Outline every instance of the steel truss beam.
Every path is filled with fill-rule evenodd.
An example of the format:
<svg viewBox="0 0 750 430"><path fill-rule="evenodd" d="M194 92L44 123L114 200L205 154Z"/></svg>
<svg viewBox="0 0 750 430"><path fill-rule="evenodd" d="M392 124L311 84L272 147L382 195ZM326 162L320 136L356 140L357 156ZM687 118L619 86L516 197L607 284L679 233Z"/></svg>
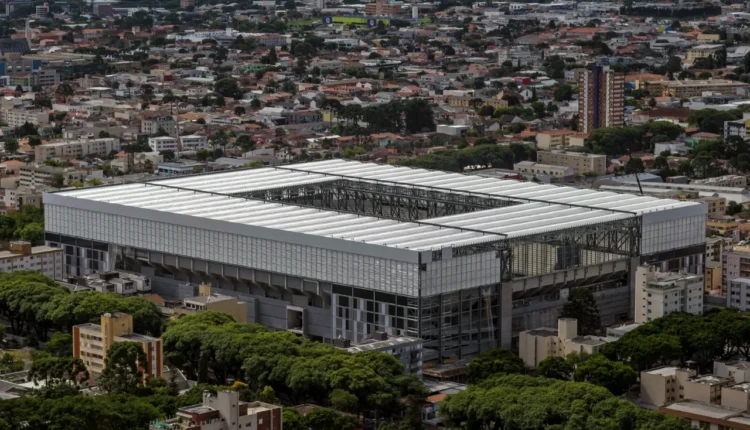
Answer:
<svg viewBox="0 0 750 430"><path fill-rule="evenodd" d="M410 221L464 213L493 208L512 206L521 203L512 200L493 198L469 194L439 191L427 188L397 186L388 184L340 179L328 182L277 188L253 192L232 194L236 197L256 198L271 201L279 201L322 208Z"/></svg>

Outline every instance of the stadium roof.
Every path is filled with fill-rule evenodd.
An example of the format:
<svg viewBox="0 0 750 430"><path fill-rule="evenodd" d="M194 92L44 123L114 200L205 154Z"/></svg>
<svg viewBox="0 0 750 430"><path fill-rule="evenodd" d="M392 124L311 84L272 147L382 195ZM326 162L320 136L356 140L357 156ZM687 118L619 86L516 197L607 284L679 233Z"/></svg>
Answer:
<svg viewBox="0 0 750 430"><path fill-rule="evenodd" d="M329 175L345 178L387 182L404 186L414 186L430 188L453 192L464 192L500 198L508 198L520 201L533 201L571 205L638 214L690 206L699 205L699 203L599 191L595 190L502 179L397 166L366 163L336 159L324 161L284 166L278 168L283 169Z"/></svg>
<svg viewBox="0 0 750 430"><path fill-rule="evenodd" d="M323 237L414 251L425 251L472 244L630 218L642 213L692 206L696 203L574 188L401 167L337 160L331 160L273 168L249 169L156 180L151 182L61 191L53 195L74 199L64 205L76 206L76 199L172 214L312 236ZM238 197L242 193L333 181L342 179L384 183L410 188L415 187L453 193L470 194L516 201L516 205L416 221L400 221L283 203L249 199ZM117 213L117 206L106 209Z"/></svg>
<svg viewBox="0 0 750 430"><path fill-rule="evenodd" d="M59 192L55 195L169 213L298 233L419 251L498 240L503 236L415 222L406 222L302 207L289 204L281 204L179 189L144 183Z"/></svg>

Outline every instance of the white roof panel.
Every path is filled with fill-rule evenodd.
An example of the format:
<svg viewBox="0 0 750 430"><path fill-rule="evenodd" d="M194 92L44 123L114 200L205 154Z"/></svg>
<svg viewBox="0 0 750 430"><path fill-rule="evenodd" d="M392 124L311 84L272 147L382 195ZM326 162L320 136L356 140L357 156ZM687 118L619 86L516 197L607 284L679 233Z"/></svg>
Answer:
<svg viewBox="0 0 750 430"><path fill-rule="evenodd" d="M316 162L277 167L277 169L288 169L328 175L344 175L365 180L380 180L397 183L406 186L412 185L437 187L447 191L479 193L514 199L527 198L534 201L546 201L577 206L589 206L594 209L625 212L636 214L675 208L679 202L674 200L651 197L639 197L637 204L630 205L626 204L630 197L626 194L622 194L565 186L547 185L535 183L484 177L480 180L474 180L475 176L399 166L381 165L336 159ZM696 205L701 203L681 202L688 205ZM615 195L616 199L607 199Z"/></svg>

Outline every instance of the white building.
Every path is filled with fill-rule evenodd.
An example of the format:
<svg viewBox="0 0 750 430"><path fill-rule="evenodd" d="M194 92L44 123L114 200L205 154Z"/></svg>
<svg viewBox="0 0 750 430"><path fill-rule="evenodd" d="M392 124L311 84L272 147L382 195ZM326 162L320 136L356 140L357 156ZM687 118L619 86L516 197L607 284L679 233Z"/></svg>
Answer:
<svg viewBox="0 0 750 430"><path fill-rule="evenodd" d="M167 150L177 151L177 139L169 136L162 136L158 137L148 138L148 143L152 150L156 152L159 152Z"/></svg>
<svg viewBox="0 0 750 430"><path fill-rule="evenodd" d="M176 137L177 135L177 126L173 117L169 116L159 116L155 117L141 119L141 133L150 135L157 134L160 129L165 131L169 136Z"/></svg>
<svg viewBox="0 0 750 430"><path fill-rule="evenodd" d="M186 136L179 136L181 149L183 151L196 151L207 148L208 144L206 136L194 135L190 135Z"/></svg>
<svg viewBox="0 0 750 430"><path fill-rule="evenodd" d="M519 338L519 356L528 367L537 367L541 361L551 356L565 357L572 353L581 353L594 354L598 352L604 344L617 339L597 336L582 336L578 335L577 318L559 318L557 329L547 328L540 328L521 332Z"/></svg>
<svg viewBox="0 0 750 430"><path fill-rule="evenodd" d="M46 246L34 246L29 242L23 242L19 241L10 243L9 250L4 251L0 251L0 272L11 272L20 270L27 271L35 271L57 280L62 280L64 274L63 253L63 249Z"/></svg>
<svg viewBox="0 0 750 430"><path fill-rule="evenodd" d="M35 146L35 162L42 163L48 159L56 158L77 159L90 155L94 155L101 158L105 158L113 151L119 150L119 139L113 138L101 138L97 139L84 139L72 141L52 142L46 144Z"/></svg>
<svg viewBox="0 0 750 430"><path fill-rule="evenodd" d="M6 124L11 127L21 127L27 122L33 125L43 125L49 123L49 115L47 112L32 110L16 109L3 110L2 115Z"/></svg>
<svg viewBox="0 0 750 430"><path fill-rule="evenodd" d="M750 310L750 279L746 278L737 278L727 281L727 307L736 308L742 311Z"/></svg>
<svg viewBox="0 0 750 430"><path fill-rule="evenodd" d="M695 275L664 272L659 272L657 267L647 265L642 265L637 268L635 278L635 322L644 323L667 315L676 312L682 312L694 314L703 314L703 296L704 284L702 275Z"/></svg>

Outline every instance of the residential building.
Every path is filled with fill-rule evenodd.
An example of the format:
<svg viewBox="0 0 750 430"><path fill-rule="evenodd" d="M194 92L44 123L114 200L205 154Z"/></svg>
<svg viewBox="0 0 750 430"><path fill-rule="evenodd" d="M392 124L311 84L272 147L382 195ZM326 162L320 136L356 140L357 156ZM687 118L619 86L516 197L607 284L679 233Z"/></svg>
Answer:
<svg viewBox="0 0 750 430"><path fill-rule="evenodd" d="M36 162L41 163L49 159L80 159L89 156L95 156L99 158L107 158L113 151L117 152L120 148L119 139L113 138L100 138L96 139L86 139L67 141L54 141L41 145L36 146L34 149Z"/></svg>
<svg viewBox="0 0 750 430"><path fill-rule="evenodd" d="M722 280L723 284L728 286L728 282L737 278L750 278L750 245L736 245L730 248L725 248L722 253Z"/></svg>
<svg viewBox="0 0 750 430"><path fill-rule="evenodd" d="M470 129L470 127L465 125L455 125L452 124L448 125L438 125L435 132L445 134L452 136L464 136Z"/></svg>
<svg viewBox="0 0 750 430"><path fill-rule="evenodd" d="M33 87L37 86L42 87L50 87L56 85L60 82L60 77L57 71L52 69L39 70L41 71L25 73L18 73L9 76L9 84L14 87L19 86L29 90Z"/></svg>
<svg viewBox="0 0 750 430"><path fill-rule="evenodd" d="M750 362L743 360L715 360L713 364L713 374L720 377L733 379L737 383L750 382Z"/></svg>
<svg viewBox="0 0 750 430"><path fill-rule="evenodd" d="M640 399L642 403L655 406L662 406L685 399L684 398L684 388L688 380L696 375L696 371L691 369L687 369L670 366L664 366L658 368L642 371L640 375Z"/></svg>
<svg viewBox="0 0 750 430"><path fill-rule="evenodd" d="M691 400L701 402L705 404L721 404L722 388L731 385L735 383L732 378L725 378L708 374L710 375L702 375L691 378L684 382L684 398Z"/></svg>
<svg viewBox="0 0 750 430"><path fill-rule="evenodd" d="M565 357L572 353L582 353L593 354L598 352L602 346L616 339L594 336L578 336L577 320L573 318L558 318L558 329L542 328L521 332L519 338L519 355L527 367L537 367L540 362L546 358L552 356Z"/></svg>
<svg viewBox="0 0 750 430"><path fill-rule="evenodd" d="M679 99L700 96L705 92L709 92L726 95L732 95L736 94L738 89L750 86L742 82L722 79L711 79L709 80L684 80L662 81L652 81L642 82L642 89L648 91L655 96L667 96L674 97Z"/></svg>
<svg viewBox="0 0 750 430"><path fill-rule="evenodd" d="M750 114L744 113L743 115L743 119L739 120L731 121L724 121L724 138L726 139L732 136L736 136L745 139L747 139L750 134L748 131L750 130Z"/></svg>
<svg viewBox="0 0 750 430"><path fill-rule="evenodd" d="M0 111L0 116L3 117L6 124L11 127L20 127L27 123L37 126L49 124L49 115L47 112L36 110L30 110L14 108Z"/></svg>
<svg viewBox="0 0 750 430"><path fill-rule="evenodd" d="M624 125L624 73L615 72L607 66L595 66L591 70L587 70L580 74L579 85L578 110L579 117L578 132L589 133L593 130L602 127L619 127Z"/></svg>
<svg viewBox="0 0 750 430"><path fill-rule="evenodd" d="M178 409L175 417L153 423L149 426L149 430L245 430L282 430L283 426L282 419L282 407L262 402L248 402L240 401L238 391L228 390L220 390L214 395L207 391L203 391L203 399L201 404L185 407Z"/></svg>
<svg viewBox="0 0 750 430"><path fill-rule="evenodd" d="M607 173L607 168L606 155L575 152L568 152L561 150L553 150L549 151L537 151L537 162L550 165L568 167L572 168L576 175L583 175L587 173L592 173L597 176L601 176Z"/></svg>
<svg viewBox="0 0 750 430"><path fill-rule="evenodd" d="M728 280L727 283L727 307L736 308L744 312L745 311L750 310L750 278L741 277Z"/></svg>
<svg viewBox="0 0 750 430"><path fill-rule="evenodd" d="M507 108L508 104L507 100L495 97L491 98L476 98L464 96L448 96L445 103L452 107L471 108L475 107L471 104L475 100L479 100L480 106L489 105L496 109L499 108Z"/></svg>
<svg viewBox="0 0 750 430"><path fill-rule="evenodd" d="M161 339L140 334L134 333L132 315L116 312L103 314L100 319L100 324L88 323L74 326L72 335L73 339L73 355L83 361L89 371L98 374L104 370L107 353L113 344L121 342L136 342L140 344L146 355L147 359L145 363L138 363L145 380L162 376L163 364L163 351Z"/></svg>
<svg viewBox="0 0 750 430"><path fill-rule="evenodd" d="M141 133L149 135L153 135L158 133L162 130L172 137L177 137L177 124L172 116L156 116L148 118L143 118L141 121Z"/></svg>
<svg viewBox="0 0 750 430"><path fill-rule="evenodd" d="M724 176L702 179L697 179L690 182L695 185L702 185L718 187L743 188L747 187L747 177L743 175L724 175Z"/></svg>
<svg viewBox="0 0 750 430"><path fill-rule="evenodd" d="M719 216L712 217L707 220L706 227L709 233L714 232L726 237L730 237L734 234L739 230L739 221L735 220L732 216L721 215Z"/></svg>
<svg viewBox="0 0 750 430"><path fill-rule="evenodd" d="M193 162L187 162L183 163L160 163L157 167L157 174L160 176L174 176L187 175L199 172L201 172L205 166L205 163Z"/></svg>
<svg viewBox="0 0 750 430"><path fill-rule="evenodd" d="M180 144L180 151L197 151L208 147L208 142L206 136L196 135L189 135L185 136L179 136Z"/></svg>
<svg viewBox="0 0 750 430"><path fill-rule="evenodd" d="M514 164L513 169L514 171L522 173L528 173L536 175L544 175L559 179L572 178L575 176L575 169L571 167L553 165L549 164L537 163L530 161L523 161Z"/></svg>
<svg viewBox="0 0 750 430"><path fill-rule="evenodd" d="M704 44L702 45L697 45L687 50L685 62L689 64L694 64L696 59L702 58L706 58L715 54L726 48L723 44Z"/></svg>
<svg viewBox="0 0 750 430"><path fill-rule="evenodd" d="M726 207L726 199L722 197L714 196L709 197L698 197L693 200L698 201L705 203L708 209L707 211L707 215L709 218L709 223L712 218L723 217L725 213Z"/></svg>
<svg viewBox="0 0 750 430"><path fill-rule="evenodd" d="M33 165L20 166L20 175L19 186L25 188L60 188L69 186L72 182L84 182L87 173L73 168L66 168L43 165Z"/></svg>
<svg viewBox="0 0 750 430"><path fill-rule="evenodd" d="M116 271L104 271L83 276L72 276L67 279L69 284L75 285L76 290L87 289L103 293L112 293L127 296L138 294L146 293L151 291L151 282L149 278L140 274L130 272Z"/></svg>
<svg viewBox="0 0 750 430"><path fill-rule="evenodd" d="M723 290L722 277L722 267L720 262L713 261L708 259L705 263L704 282L704 288L707 293L716 292L720 292Z"/></svg>
<svg viewBox="0 0 750 430"><path fill-rule="evenodd" d="M536 138L536 146L537 150L544 150L546 151L556 149L562 149L570 145L570 137L577 135L576 131L564 129L565 130L550 130L537 133Z"/></svg>
<svg viewBox="0 0 750 430"><path fill-rule="evenodd" d="M31 242L19 241L10 242L8 250L0 251L0 272L11 272L19 270L28 271L35 271L54 279L62 281L64 273L63 254L63 249L47 246L32 246Z"/></svg>
<svg viewBox="0 0 750 430"><path fill-rule="evenodd" d="M197 296L183 299L183 306L180 308L175 308L173 314L177 316L203 311L212 311L223 312L232 315L237 322L248 322L248 304L244 301L240 300L236 297L213 293L210 284L199 284L199 296Z"/></svg>
<svg viewBox="0 0 750 430"><path fill-rule="evenodd" d="M350 341L345 339L340 339L334 340L334 346L341 347L352 353L358 353L370 351L378 351L386 353L395 357L401 362L404 367L404 372L415 374L421 378L423 373L422 352L423 341L419 338L409 337L390 337L386 332L376 332L357 344L352 345Z"/></svg>
<svg viewBox="0 0 750 430"><path fill-rule="evenodd" d="M631 331L636 329L643 324L637 323L626 323L620 325L608 327L606 329L606 337L617 339L620 339Z"/></svg>
<svg viewBox="0 0 750 430"><path fill-rule="evenodd" d="M191 7L195 5L195 0L181 0L180 3L180 8L185 9Z"/></svg>
<svg viewBox="0 0 750 430"><path fill-rule="evenodd" d="M377 0L373 3L369 3L365 5L365 14L369 16L386 16L401 15L403 3L400 2L396 3L391 3L387 0Z"/></svg>
<svg viewBox="0 0 750 430"><path fill-rule="evenodd" d="M152 137L148 138L148 143L152 150L156 152L159 152L167 150L176 151L178 150L177 141L176 137L164 136L158 137Z"/></svg>
<svg viewBox="0 0 750 430"><path fill-rule="evenodd" d="M114 16L114 10L111 4L94 3L93 8L93 14L101 18L106 18Z"/></svg>
<svg viewBox="0 0 750 430"><path fill-rule="evenodd" d="M684 312L698 315L703 313L703 304L704 284L703 275L696 275L665 272L660 272L657 267L650 265L641 265L636 269L635 280L635 309L634 314L636 323L643 323L677 312Z"/></svg>

